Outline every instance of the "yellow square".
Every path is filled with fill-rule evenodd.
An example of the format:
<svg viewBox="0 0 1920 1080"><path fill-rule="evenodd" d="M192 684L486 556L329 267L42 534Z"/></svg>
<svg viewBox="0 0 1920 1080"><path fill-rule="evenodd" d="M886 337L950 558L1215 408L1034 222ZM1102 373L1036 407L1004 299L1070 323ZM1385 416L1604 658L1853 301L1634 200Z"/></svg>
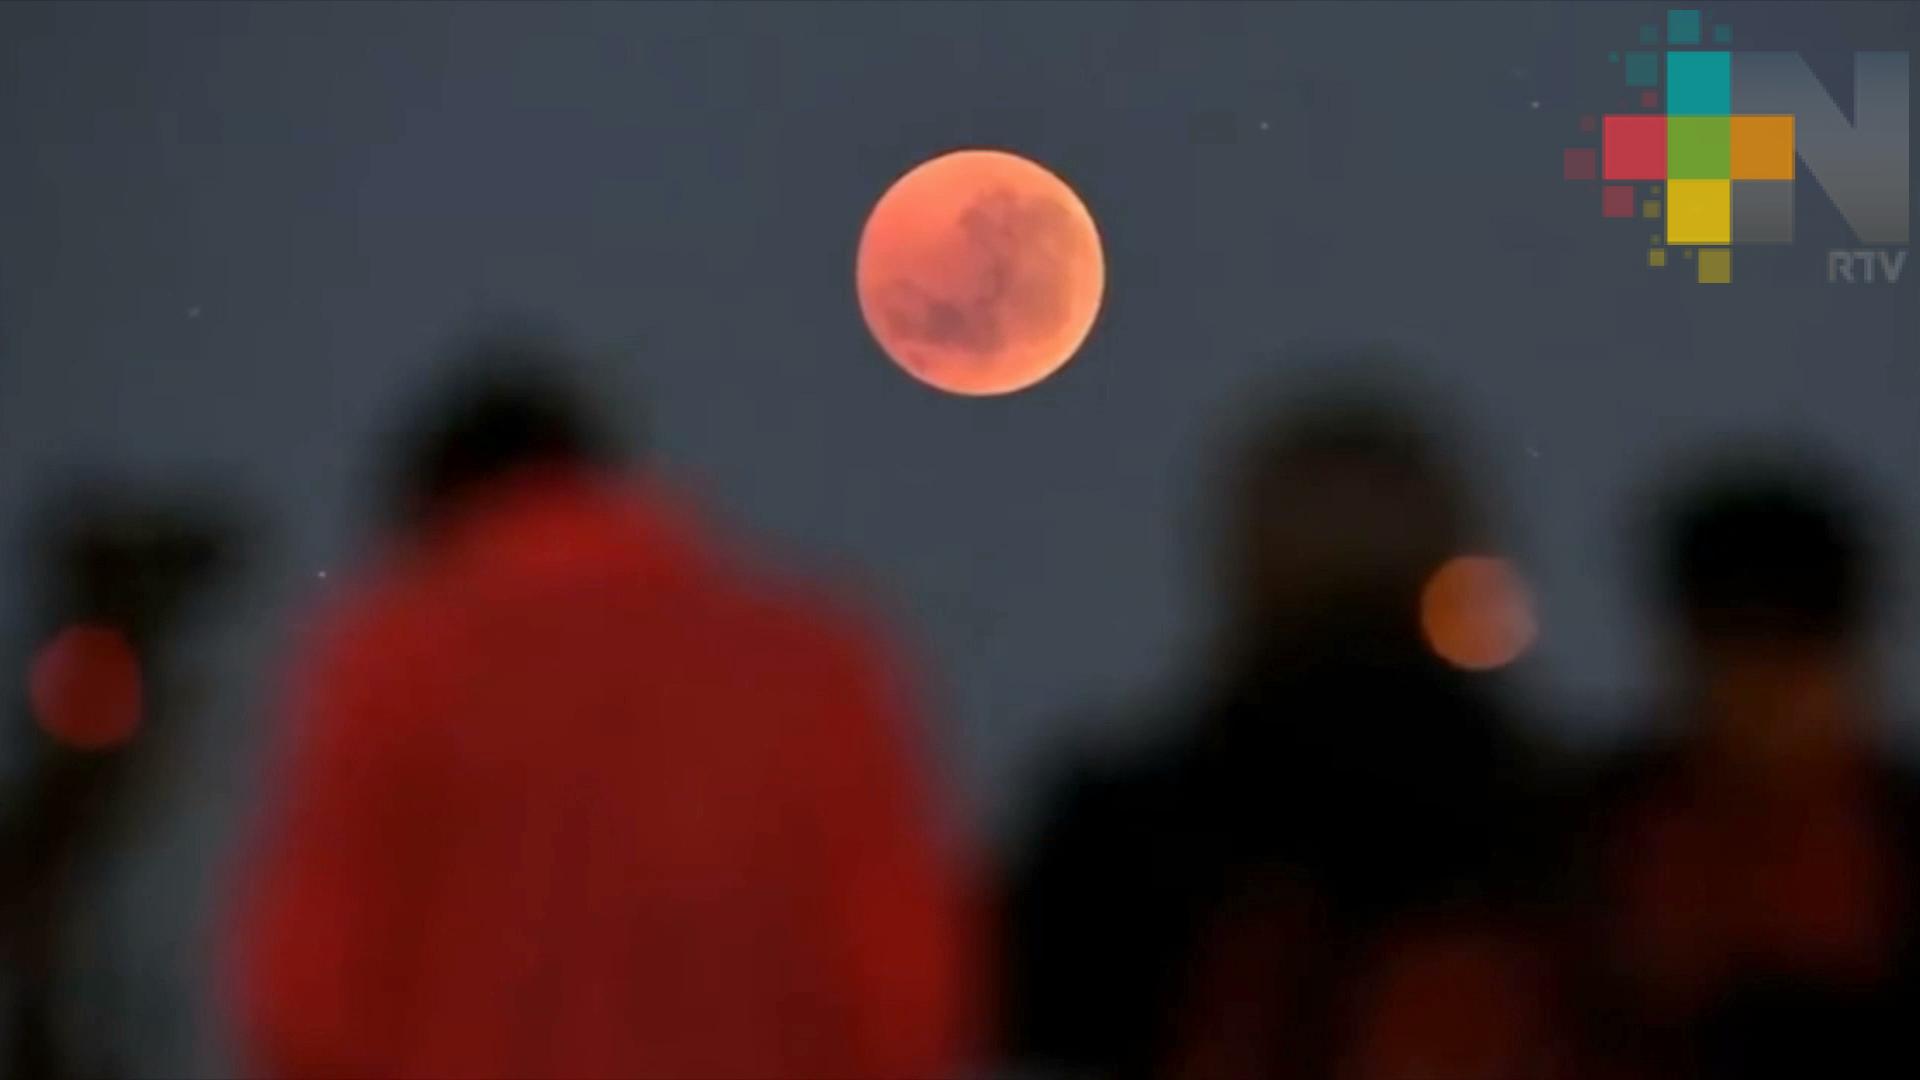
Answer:
<svg viewBox="0 0 1920 1080"><path fill-rule="evenodd" d="M1795 153L1795 129L1793 115L1749 115L1731 117L1730 136L1730 176L1737 180L1794 180Z"/></svg>
<svg viewBox="0 0 1920 1080"><path fill-rule="evenodd" d="M1702 283L1730 283L1730 248L1704 248L1699 251L1698 266L1698 281Z"/></svg>
<svg viewBox="0 0 1920 1080"><path fill-rule="evenodd" d="M1667 254L1665 248L1651 248L1648 253L1648 264L1652 267L1663 267L1667 265Z"/></svg>
<svg viewBox="0 0 1920 1080"><path fill-rule="evenodd" d="M1666 235L1668 244L1730 244L1731 192L1730 182L1726 180L1676 180L1669 180Z"/></svg>
<svg viewBox="0 0 1920 1080"><path fill-rule="evenodd" d="M1642 204L1643 217L1649 219L1659 218L1661 215L1662 205L1659 200L1645 200Z"/></svg>

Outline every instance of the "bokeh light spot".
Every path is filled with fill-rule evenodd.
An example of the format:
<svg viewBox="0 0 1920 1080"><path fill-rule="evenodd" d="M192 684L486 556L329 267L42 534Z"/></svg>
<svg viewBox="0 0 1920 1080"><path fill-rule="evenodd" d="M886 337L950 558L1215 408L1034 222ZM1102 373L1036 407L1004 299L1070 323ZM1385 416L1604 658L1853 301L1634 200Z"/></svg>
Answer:
<svg viewBox="0 0 1920 1080"><path fill-rule="evenodd" d="M1491 670L1511 663L1529 648L1538 633L1531 595L1518 571L1506 560L1498 557L1467 555L1448 560L1429 579L1422 592L1420 618L1425 637L1436 654L1456 667L1477 671Z"/></svg>
<svg viewBox="0 0 1920 1080"><path fill-rule="evenodd" d="M102 750L127 742L138 730L142 712L142 676L135 651L120 631L107 625L80 624L65 628L35 654L29 677L29 698L35 720L51 738L77 749Z"/></svg>

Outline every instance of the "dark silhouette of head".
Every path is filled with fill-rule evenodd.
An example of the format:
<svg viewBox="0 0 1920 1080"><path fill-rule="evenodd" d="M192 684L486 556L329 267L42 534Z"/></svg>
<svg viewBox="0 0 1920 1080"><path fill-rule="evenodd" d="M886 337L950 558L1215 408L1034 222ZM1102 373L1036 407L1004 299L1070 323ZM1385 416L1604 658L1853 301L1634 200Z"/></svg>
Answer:
<svg viewBox="0 0 1920 1080"><path fill-rule="evenodd" d="M1668 606L1683 630L1696 640L1761 637L1812 640L1852 639L1863 630L1868 614L1875 560L1865 514L1846 487L1820 467L1756 460L1717 468L1670 501L1662 528L1659 580Z"/></svg>
<svg viewBox="0 0 1920 1080"><path fill-rule="evenodd" d="M1684 676L1703 731L1716 745L1735 751L1735 760L1763 764L1771 775L1803 774L1808 763L1835 761L1857 744L1871 709L1866 648L1875 584L1874 535L1864 510L1841 480L1804 457L1769 455L1717 467L1669 501L1659 530L1657 579L1680 639Z"/></svg>
<svg viewBox="0 0 1920 1080"><path fill-rule="evenodd" d="M187 613L186 609L215 583L235 570L252 533L231 509L185 497L156 496L121 484L92 483L65 489L39 513L34 537L35 561L42 569L42 617L55 625L91 620L115 626L140 641L160 634Z"/></svg>
<svg viewBox="0 0 1920 1080"><path fill-rule="evenodd" d="M617 455L612 438L598 426L589 409L561 374L570 367L569 358L557 347L529 338L491 338L459 352L454 375L402 437L398 455L400 466L391 497L397 518L404 526L420 526L436 520L494 482L532 466L609 464Z"/></svg>
<svg viewBox="0 0 1920 1080"><path fill-rule="evenodd" d="M1343 623L1398 633L1416 631L1419 590L1433 570L1469 543L1475 526L1465 487L1440 438L1416 411L1375 392L1353 389L1272 411L1261 418L1244 446L1230 492L1221 565L1236 628L1241 635L1293 637Z"/></svg>

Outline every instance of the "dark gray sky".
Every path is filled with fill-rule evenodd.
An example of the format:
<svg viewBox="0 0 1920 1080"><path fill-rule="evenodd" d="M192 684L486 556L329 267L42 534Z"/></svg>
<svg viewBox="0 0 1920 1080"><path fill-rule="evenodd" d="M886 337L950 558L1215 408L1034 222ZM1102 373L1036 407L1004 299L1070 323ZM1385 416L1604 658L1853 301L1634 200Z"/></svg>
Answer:
<svg viewBox="0 0 1920 1080"><path fill-rule="evenodd" d="M1649 225L1601 220L1593 189L1560 181L1560 149L1579 141L1578 116L1619 106L1619 72L1606 63L1663 4L1052 5L166 4L0 5L0 513L12 533L29 501L78 465L220 484L270 516L278 540L208 678L246 686L299 606L334 584L358 553L370 439L419 386L438 344L477 318L510 311L553 320L585 344L616 408L645 406L663 464L734 524L868 590L917 655L937 724L982 825L1009 836L1040 762L1075 739L1128 735L1145 723L1141 693L1175 684L1204 618L1192 528L1227 408L1263 382L1303 377L1317 352L1362 340L1406 346L1424 383L1460 415L1539 592L1545 631L1524 679L1555 731L1594 736L1649 680L1621 539L1628 496L1677 452L1729 431L1777 430L1825 440L1870 477L1906 531L1893 641L1901 697L1920 702L1920 612L1911 587L1920 531L1920 271L1895 288L1823 285L1824 251L1848 238L1815 184L1800 184L1800 245L1736 259L1736 284L1709 289L1642 266ZM1110 266L1107 305L1083 354L1054 380L1007 400L946 398L896 372L868 341L851 291L853 248L866 210L897 175L930 155L962 146L1001 146L1040 160L1077 187L1102 227ZM171 1074L216 1067L218 1035L190 1021L216 921L211 873L245 803L240 746L263 718L238 692L200 728L202 743L99 904L113 955L76 999L146 1066ZM1920 45L1920 4L1706 4L1744 47L1803 50L1843 105L1851 99L1849 51ZM27 582L0 584L0 609L15 611Z"/></svg>
<svg viewBox="0 0 1920 1080"><path fill-rule="evenodd" d="M1314 350L1353 341L1395 341L1415 351L1420 376L1464 418L1540 591L1545 626L1530 681L1589 707L1646 681L1619 540L1622 501L1675 451L1727 430L1782 429L1829 439L1880 485L1908 526L1920 518L1920 310L1914 287L1827 287L1823 251L1846 235L1814 184L1801 184L1802 245L1736 262L1737 284L1710 290L1641 265L1648 226L1601 220L1592 189L1560 181L1560 148L1578 143L1577 116L1618 105L1618 71L1605 63L1662 4L1184 5L152 4L0 7L0 507L13 516L45 482L76 462L215 479L267 509L280 531L270 585L295 602L353 561L370 437L419 384L437 342L501 310L553 319L588 346L615 402L644 403L662 460L727 518L811 565L864 583L913 645L947 743L984 822L1011 822L1035 765L1066 736L1126 727L1129 696L1177 675L1202 617L1190 525L1226 407L1263 381L1297 376ZM897 174L941 150L1001 146L1042 161L1076 186L1103 228L1110 293L1088 347L1057 379L1008 400L946 398L899 375L868 341L850 290L853 247L866 209ZM1803 50L1847 103L1851 48L1914 48L1920 5L1706 5L1747 46ZM1904 605L1899 642L1920 646L1920 616Z"/></svg>

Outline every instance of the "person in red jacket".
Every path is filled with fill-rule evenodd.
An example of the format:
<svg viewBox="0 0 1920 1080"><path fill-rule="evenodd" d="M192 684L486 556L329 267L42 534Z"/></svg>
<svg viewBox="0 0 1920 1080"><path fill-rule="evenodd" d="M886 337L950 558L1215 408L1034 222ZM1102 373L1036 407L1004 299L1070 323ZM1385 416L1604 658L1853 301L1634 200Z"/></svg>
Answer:
<svg viewBox="0 0 1920 1080"><path fill-rule="evenodd" d="M912 742L917 719L873 634L807 591L774 583L726 552L656 483L622 477L560 397L499 377L459 406L414 452L405 539L317 628L292 684L287 739L260 848L243 877L235 966L238 1021L250 1071L278 1076L483 1077L925 1077L951 1074L973 1049L978 933L966 866Z"/></svg>

